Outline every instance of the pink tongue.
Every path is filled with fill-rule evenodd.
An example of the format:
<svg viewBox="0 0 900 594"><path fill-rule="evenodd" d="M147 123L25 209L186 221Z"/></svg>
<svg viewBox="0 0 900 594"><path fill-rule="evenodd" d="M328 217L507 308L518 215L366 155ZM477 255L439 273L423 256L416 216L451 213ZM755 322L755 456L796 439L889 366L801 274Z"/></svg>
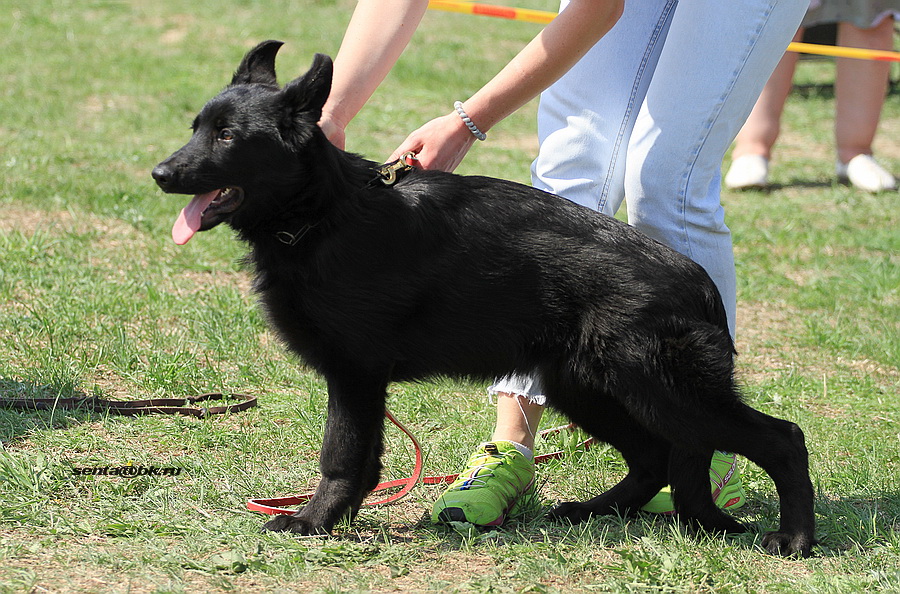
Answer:
<svg viewBox="0 0 900 594"><path fill-rule="evenodd" d="M209 193L196 195L184 209L180 213L172 229L172 237L175 243L179 245L185 245L200 228L201 224L202 213L221 192L221 190L216 190Z"/></svg>

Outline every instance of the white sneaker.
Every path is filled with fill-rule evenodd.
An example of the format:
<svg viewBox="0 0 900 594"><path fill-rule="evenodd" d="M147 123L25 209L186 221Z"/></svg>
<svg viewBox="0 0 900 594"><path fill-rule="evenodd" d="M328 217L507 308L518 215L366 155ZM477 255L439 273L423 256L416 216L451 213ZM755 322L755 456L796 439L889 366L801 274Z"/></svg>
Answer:
<svg viewBox="0 0 900 594"><path fill-rule="evenodd" d="M897 184L895 178L877 163L871 155L861 154L855 157L846 164L837 161L836 166L837 177L842 181L849 181L854 187L871 192L877 192L897 189Z"/></svg>
<svg viewBox="0 0 900 594"><path fill-rule="evenodd" d="M734 189L764 188L768 186L768 160L762 155L744 155L734 159L724 179L727 188Z"/></svg>

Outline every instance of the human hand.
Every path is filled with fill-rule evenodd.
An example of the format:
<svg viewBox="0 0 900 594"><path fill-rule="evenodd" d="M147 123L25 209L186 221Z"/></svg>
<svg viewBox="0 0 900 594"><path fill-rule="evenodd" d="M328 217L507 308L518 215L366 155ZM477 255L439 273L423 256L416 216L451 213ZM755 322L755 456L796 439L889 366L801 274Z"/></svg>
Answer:
<svg viewBox="0 0 900 594"><path fill-rule="evenodd" d="M426 169L434 169L451 172L458 166L476 140L455 111L449 114L432 120L410 134L389 158L388 162L398 159L407 152L412 152L416 154L417 166Z"/></svg>
<svg viewBox="0 0 900 594"><path fill-rule="evenodd" d="M318 124L330 142L338 148L344 151L346 139L344 127L337 120L333 119L330 115L323 112L322 116Z"/></svg>

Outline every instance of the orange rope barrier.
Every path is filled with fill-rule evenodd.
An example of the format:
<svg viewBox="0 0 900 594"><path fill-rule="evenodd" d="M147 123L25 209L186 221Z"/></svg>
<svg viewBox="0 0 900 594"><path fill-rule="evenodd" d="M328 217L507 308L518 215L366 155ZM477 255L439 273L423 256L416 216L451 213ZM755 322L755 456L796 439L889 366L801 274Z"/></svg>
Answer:
<svg viewBox="0 0 900 594"><path fill-rule="evenodd" d="M542 24L546 24L553 20L558 14L553 12L476 3L472 2L456 0L429 0L429 9L466 14L485 16ZM900 52L875 50L860 48L853 48L793 42L788 46L787 50L800 53L871 60L900 62Z"/></svg>

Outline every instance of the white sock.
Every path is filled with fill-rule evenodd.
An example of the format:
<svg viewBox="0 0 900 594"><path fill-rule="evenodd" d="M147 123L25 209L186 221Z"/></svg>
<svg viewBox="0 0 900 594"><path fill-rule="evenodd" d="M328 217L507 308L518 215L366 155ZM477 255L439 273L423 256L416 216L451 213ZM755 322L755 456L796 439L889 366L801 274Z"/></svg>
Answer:
<svg viewBox="0 0 900 594"><path fill-rule="evenodd" d="M529 460L534 460L533 450L529 448L520 443L511 440L507 440L524 456Z"/></svg>

